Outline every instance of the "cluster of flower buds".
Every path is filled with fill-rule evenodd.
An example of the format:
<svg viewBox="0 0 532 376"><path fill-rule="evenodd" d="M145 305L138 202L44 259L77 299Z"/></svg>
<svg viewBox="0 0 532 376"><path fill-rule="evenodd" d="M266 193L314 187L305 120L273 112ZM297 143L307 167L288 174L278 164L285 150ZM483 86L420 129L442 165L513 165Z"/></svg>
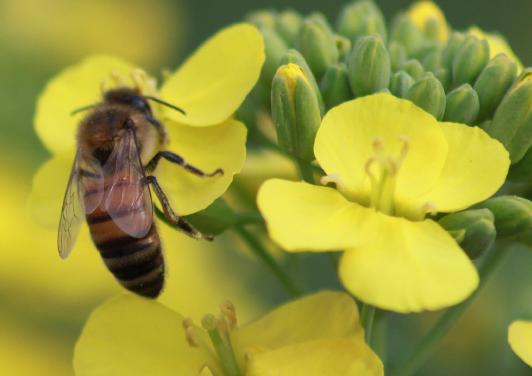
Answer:
<svg viewBox="0 0 532 376"><path fill-rule="evenodd" d="M247 17L263 32L266 48L266 61L256 95L264 105L270 106L279 144L284 151L298 159L309 162L313 160L313 141L321 119L327 110L347 100L383 91L410 100L439 120L479 126L502 143L509 152L512 164L509 180L526 184L530 195L532 167L532 68L524 68L501 36L484 33L474 27L464 32L452 30L440 9L430 1L417 2L407 11L399 13L388 26L382 13L373 0L360 0L347 4L342 10L333 26L321 12L304 16L292 10L255 12ZM485 208L450 215L442 219L442 225L452 232L473 257L478 256L502 230L498 216L508 215L508 210L517 209L517 218L524 218L530 229L530 207L522 203L520 198L506 197Z"/></svg>

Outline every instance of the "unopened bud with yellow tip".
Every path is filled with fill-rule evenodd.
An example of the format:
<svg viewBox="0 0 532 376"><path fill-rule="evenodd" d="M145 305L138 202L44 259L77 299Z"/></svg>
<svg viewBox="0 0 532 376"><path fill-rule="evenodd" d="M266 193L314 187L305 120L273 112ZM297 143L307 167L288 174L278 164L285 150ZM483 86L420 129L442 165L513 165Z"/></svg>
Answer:
<svg viewBox="0 0 532 376"><path fill-rule="evenodd" d="M271 112L276 131L279 144L284 151L300 160L309 162L314 159L313 147L315 136L321 121L320 109L316 92L300 66L291 63L279 67L272 82L271 103Z"/></svg>
<svg viewBox="0 0 532 376"><path fill-rule="evenodd" d="M447 22L443 13L439 7L432 1L418 1L412 5L406 14L407 16L423 33L427 38L441 42L444 42L448 39L449 29Z"/></svg>

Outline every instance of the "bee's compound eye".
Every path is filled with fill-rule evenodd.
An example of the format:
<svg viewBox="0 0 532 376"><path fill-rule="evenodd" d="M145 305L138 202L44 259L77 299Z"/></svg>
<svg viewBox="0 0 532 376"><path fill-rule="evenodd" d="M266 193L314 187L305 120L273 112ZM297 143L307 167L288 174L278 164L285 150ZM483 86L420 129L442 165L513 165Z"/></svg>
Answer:
<svg viewBox="0 0 532 376"><path fill-rule="evenodd" d="M134 96L130 98L129 103L131 106L138 110L142 112L151 112L151 110L149 105L145 99L139 96Z"/></svg>

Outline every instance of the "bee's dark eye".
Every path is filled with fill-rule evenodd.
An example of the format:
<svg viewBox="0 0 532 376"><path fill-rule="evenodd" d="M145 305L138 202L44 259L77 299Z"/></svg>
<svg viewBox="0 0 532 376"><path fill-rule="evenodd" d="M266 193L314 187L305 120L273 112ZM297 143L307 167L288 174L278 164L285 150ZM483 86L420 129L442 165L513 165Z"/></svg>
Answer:
<svg viewBox="0 0 532 376"><path fill-rule="evenodd" d="M128 98L127 99L127 104L133 107L139 111L145 113L151 113L151 109L149 105L145 99L139 96L132 96Z"/></svg>

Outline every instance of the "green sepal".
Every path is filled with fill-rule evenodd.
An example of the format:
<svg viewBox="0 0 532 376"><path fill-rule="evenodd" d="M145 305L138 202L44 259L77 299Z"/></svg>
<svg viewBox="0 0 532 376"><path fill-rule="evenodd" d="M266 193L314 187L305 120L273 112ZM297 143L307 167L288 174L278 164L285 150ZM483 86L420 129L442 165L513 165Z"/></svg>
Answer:
<svg viewBox="0 0 532 376"><path fill-rule="evenodd" d="M347 64L351 89L356 96L363 96L375 93L389 86L391 71L391 64L389 55L381 38L377 36L368 36L359 38L351 54L347 60Z"/></svg>
<svg viewBox="0 0 532 376"><path fill-rule="evenodd" d="M323 115L325 111L325 107L322 95L321 94L319 86L315 77L307 62L303 56L300 52L294 49L288 49L285 54L280 61L279 65L285 65L291 63L298 65L303 71L306 77L315 90L317 97L320 109L320 114Z"/></svg>
<svg viewBox="0 0 532 376"><path fill-rule="evenodd" d="M415 81L409 74L404 71L400 70L392 75L390 86L390 90L392 94L396 96L401 98L405 98L410 88L415 82Z"/></svg>
<svg viewBox="0 0 532 376"><path fill-rule="evenodd" d="M495 225L498 236L510 237L511 236L516 236L532 231L532 202L524 198L516 196L500 196L488 200L476 205L476 207L489 209L493 214L495 218Z"/></svg>
<svg viewBox="0 0 532 376"><path fill-rule="evenodd" d="M343 35L351 40L354 45L359 37L370 35L380 35L385 42L387 39L387 35L386 24L382 13L376 4L370 0L360 0L358 1L354 1L344 6L340 12L336 24L336 28L339 34Z"/></svg>
<svg viewBox="0 0 532 376"><path fill-rule="evenodd" d="M354 98L350 88L348 74L346 65L343 63L337 63L329 66L321 82L321 90L327 109L331 108L352 98Z"/></svg>
<svg viewBox="0 0 532 376"><path fill-rule="evenodd" d="M296 45L300 31L303 21L302 16L294 10L285 10L278 15L275 21L275 28L278 33L283 39L288 46L292 47Z"/></svg>
<svg viewBox="0 0 532 376"><path fill-rule="evenodd" d="M438 221L441 226L453 235L457 241L471 259L475 259L481 256L490 246L496 238L496 230L494 222L494 216L490 210L486 209L473 209L465 211L448 214L443 217Z"/></svg>
<svg viewBox="0 0 532 376"><path fill-rule="evenodd" d="M468 83L473 84L481 72L487 64L489 60L489 46L487 40L481 40L472 35L469 35L457 50L452 63L452 82L455 87L464 83Z"/></svg>
<svg viewBox="0 0 532 376"><path fill-rule="evenodd" d="M501 53L490 60L475 82L474 89L478 94L480 101L480 108L478 117L480 121L487 119L492 117L505 94L515 80L517 72L517 66L513 60L506 55Z"/></svg>
<svg viewBox="0 0 532 376"><path fill-rule="evenodd" d="M485 129L490 135L500 141L505 147L509 151L512 164L519 162L532 145L532 68L525 69L516 82L505 95L495 113L493 120Z"/></svg>
<svg viewBox="0 0 532 376"><path fill-rule="evenodd" d="M392 71L395 72L402 68L402 67L408 58L406 50L403 45L395 41L391 41L388 45L388 51L390 56L391 66Z"/></svg>
<svg viewBox="0 0 532 376"><path fill-rule="evenodd" d="M468 84L464 84L448 93L446 97L446 105L444 117L445 121L468 124L469 125L473 125L478 115L480 105L478 96L475 90Z"/></svg>
<svg viewBox="0 0 532 376"><path fill-rule="evenodd" d="M452 70L453 61L456 54L465 40L465 34L458 32L453 32L449 38L445 46L442 51L442 65L450 71Z"/></svg>
<svg viewBox="0 0 532 376"><path fill-rule="evenodd" d="M423 109L434 116L437 120L441 120L445 112L446 100L445 92L440 82L431 72L427 73L413 85L410 87L405 98L410 100Z"/></svg>
<svg viewBox="0 0 532 376"><path fill-rule="evenodd" d="M416 59L410 59L405 62L401 68L401 70L403 70L407 73L413 78L417 81L418 80L425 74L425 71L421 63Z"/></svg>
<svg viewBox="0 0 532 376"><path fill-rule="evenodd" d="M338 61L339 55L335 37L329 31L322 23L316 20L306 20L301 27L298 42L299 50L305 58L307 62L314 74L318 79L322 77L328 66Z"/></svg>
<svg viewBox="0 0 532 376"><path fill-rule="evenodd" d="M395 18L392 24L390 35L390 41L396 41L404 46L409 56L413 55L420 50L425 47L426 40L425 36L412 20L404 13L400 13Z"/></svg>

